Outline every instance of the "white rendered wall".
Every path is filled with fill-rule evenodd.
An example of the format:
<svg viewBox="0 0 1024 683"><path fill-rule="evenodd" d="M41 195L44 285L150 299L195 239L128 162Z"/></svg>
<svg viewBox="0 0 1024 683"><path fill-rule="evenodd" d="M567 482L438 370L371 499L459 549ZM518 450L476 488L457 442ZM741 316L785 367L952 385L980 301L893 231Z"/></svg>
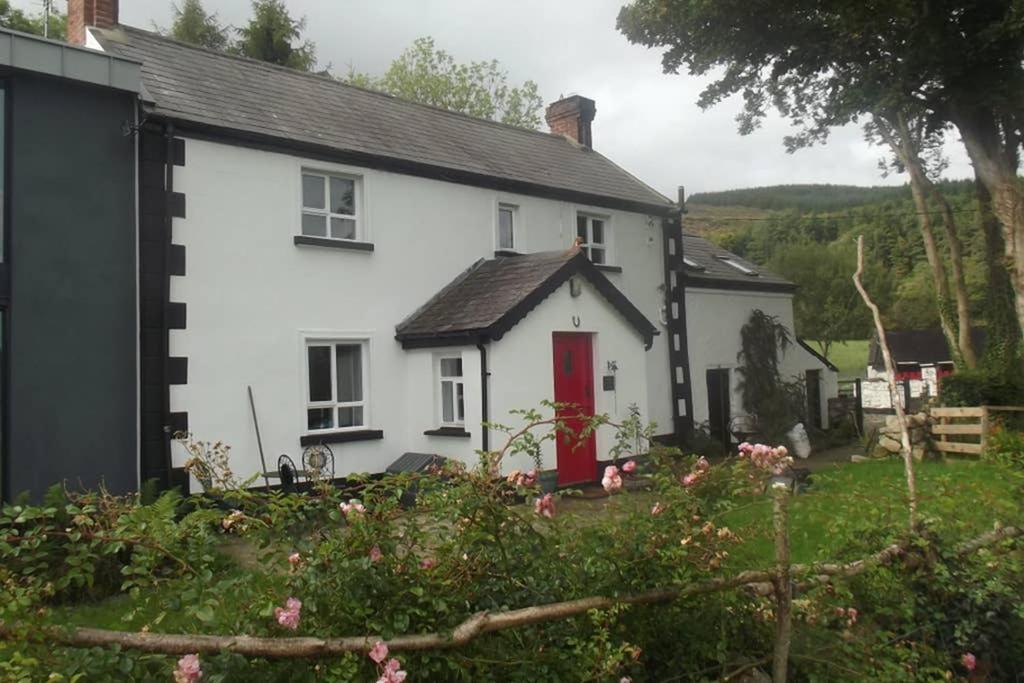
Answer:
<svg viewBox="0 0 1024 683"><path fill-rule="evenodd" d="M752 312L757 309L776 317L787 327L795 340L792 306L792 295L784 293L769 293L691 288L687 288L686 293L687 335L692 385L693 419L696 426L709 420L706 375L706 370L712 368L730 368L731 412L733 417L743 415L741 396L738 391L736 369L739 365L737 358L741 346L740 329L749 319ZM838 375L818 359L794 342L785 353L779 368L782 376L787 379L797 378L804 383L806 370L822 370L821 415L826 424L828 419L827 399L838 394Z"/></svg>
<svg viewBox="0 0 1024 683"><path fill-rule="evenodd" d="M595 414L609 414L615 422L629 417L629 404L637 404L643 421L648 419L645 364L653 349L645 351L642 337L586 280L578 278L582 284L581 296L571 297L568 282L554 292L500 340L490 345L491 389L491 422L516 427L523 426L522 419L508 412L516 409L539 408L538 399L554 400L553 332L591 333L594 370ZM608 452L614 443L614 431L609 426L598 430L596 447L598 460L608 459ZM611 360L617 364L615 391L603 391L601 381ZM548 470L556 467L555 443L547 442L544 449L543 466ZM504 464L506 470L531 466L523 455ZM495 449L507 442L507 436L491 432L491 448Z"/></svg>
<svg viewBox="0 0 1024 683"><path fill-rule="evenodd" d="M253 387L268 466L274 470L278 453L297 456L305 422L304 335L322 338L364 338L369 340L368 427L384 430L384 440L335 444L338 476L358 471L380 471L405 451L448 452L469 458L479 445L479 355L475 348L463 349L468 429L473 438L425 437L423 431L437 427L432 399L432 350L404 351L394 339L394 326L479 258L493 257L497 203L508 202L519 205L519 246L527 252L569 248L575 237L575 211L592 211L609 217L611 234L610 262L624 269L607 275L652 322L658 323L663 302L660 218L506 193L368 169L304 160L296 157L187 138L187 166L175 168L175 190L186 194L187 218L173 220L173 241L187 249L187 276L171 278L171 301L187 303L187 329L170 331L170 355L189 357L188 385L171 386L171 411L188 411L190 428L197 438L230 443L237 472L244 477L260 470L255 437L246 397L246 385ZM367 237L375 246L373 253L293 245L300 221L301 169L307 168L362 176L362 214ZM672 430L667 343L663 333L640 363L645 385L639 400L665 433ZM516 405L533 405L550 394L516 395ZM551 363L548 354L522 359L531 368ZM175 447L175 465L183 463L184 453ZM492 383L501 380L493 369Z"/></svg>

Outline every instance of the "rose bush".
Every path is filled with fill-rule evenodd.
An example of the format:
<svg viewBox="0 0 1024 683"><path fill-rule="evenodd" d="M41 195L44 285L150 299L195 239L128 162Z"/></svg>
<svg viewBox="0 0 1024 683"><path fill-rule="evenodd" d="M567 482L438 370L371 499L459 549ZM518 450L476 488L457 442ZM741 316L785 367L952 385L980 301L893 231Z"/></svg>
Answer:
<svg viewBox="0 0 1024 683"><path fill-rule="evenodd" d="M501 454L482 454L481 468L453 465L428 474L351 478L344 489L319 485L307 494L267 493L229 485L189 499L167 493L152 504L97 494L70 496L59 505L5 507L0 515L0 619L11 632L0 646L0 677L5 680L128 679L227 681L386 681L493 680L526 681L716 679L767 660L772 648L773 600L762 591L744 589L703 593L660 605L620 605L567 619L490 633L456 649L388 652L387 641L399 635L449 631L475 613L503 611L593 596L618 596L685 586L722 577L735 551L757 530L734 532L722 521L730 512L762 501L765 477L784 468L786 452L754 444L719 466L665 447L636 448L647 427L620 424L614 460L627 459L604 473L610 493L601 514L573 515L571 493L542 494L535 455L550 433L565 434L564 424L526 410L521 415L546 433L509 428L510 444ZM875 568L850 580L805 588L797 595L791 671L795 677L822 680L906 680L965 675L962 654L972 652L979 670L1012 671L1024 653L1019 596L1024 574L1017 549L961 557L952 550L959 537L924 533L907 562ZM361 652L320 659L278 660L226 653L154 655L119 649L55 647L32 639L37 630L89 612L90 603L126 592L111 603L115 617L99 625L131 631L232 634L276 637L369 635L377 638ZM853 513L834 519L833 535L848 540L838 560L863 557L904 536L901 528ZM496 461L525 456L535 470L494 477ZM628 493L625 481L643 476L644 493ZM598 416L585 429L612 428L607 418ZM211 482L228 480L207 470Z"/></svg>

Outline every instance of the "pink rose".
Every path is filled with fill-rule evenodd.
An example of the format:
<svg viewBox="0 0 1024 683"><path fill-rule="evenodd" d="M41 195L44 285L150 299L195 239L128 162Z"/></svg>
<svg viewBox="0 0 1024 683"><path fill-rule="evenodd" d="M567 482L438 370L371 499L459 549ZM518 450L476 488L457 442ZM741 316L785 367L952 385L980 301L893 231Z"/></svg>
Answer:
<svg viewBox="0 0 1024 683"><path fill-rule="evenodd" d="M702 455L696 462L694 466L695 470L699 472L705 472L709 470L711 465L707 459Z"/></svg>
<svg viewBox="0 0 1024 683"><path fill-rule="evenodd" d="M962 664L968 672L972 672L976 669L977 663L975 655L969 652L963 655L961 659Z"/></svg>
<svg viewBox="0 0 1024 683"><path fill-rule="evenodd" d="M858 613L857 609L853 608L848 608L847 611L848 622L850 626L854 625L857 621Z"/></svg>
<svg viewBox="0 0 1024 683"><path fill-rule="evenodd" d="M407 678L407 672L402 670L399 660L392 658L381 670L381 676L376 683L401 683Z"/></svg>
<svg viewBox="0 0 1024 683"><path fill-rule="evenodd" d="M284 608L277 607L274 612L277 623L281 626L288 629L293 630L297 629L300 619L300 613L302 605L301 601L290 596L287 600Z"/></svg>
<svg viewBox="0 0 1024 683"><path fill-rule="evenodd" d="M635 470L637 466L635 460L630 460L625 462L622 467L622 471L627 474L632 474Z"/></svg>
<svg viewBox="0 0 1024 683"><path fill-rule="evenodd" d="M381 641L377 641L369 652L368 655L371 660L378 664L382 663L387 658L389 650L385 643Z"/></svg>
<svg viewBox="0 0 1024 683"><path fill-rule="evenodd" d="M610 494L614 493L622 488L622 479L616 466L612 465L605 468L604 476L602 479L602 487Z"/></svg>
<svg viewBox="0 0 1024 683"><path fill-rule="evenodd" d="M627 676L623 676L622 678L621 676L619 683L632 683L632 681L631 677Z"/></svg>
<svg viewBox="0 0 1024 683"><path fill-rule="evenodd" d="M420 563L420 568L424 570L428 570L434 568L436 565L436 561L432 558L424 558Z"/></svg>
<svg viewBox="0 0 1024 683"><path fill-rule="evenodd" d="M659 502L652 507L651 512L651 516L657 516L663 513L665 509L663 505Z"/></svg>
<svg viewBox="0 0 1024 683"><path fill-rule="evenodd" d="M366 508L357 500L350 500L349 502L340 504L341 512L347 517L351 513L356 513L361 514L366 512Z"/></svg>
<svg viewBox="0 0 1024 683"><path fill-rule="evenodd" d="M173 675L175 683L194 683L203 677L198 654L188 654L179 659Z"/></svg>
<svg viewBox="0 0 1024 683"><path fill-rule="evenodd" d="M372 563L377 563L383 558L383 554L379 546L375 544L371 549L369 553L369 557Z"/></svg>
<svg viewBox="0 0 1024 683"><path fill-rule="evenodd" d="M690 487L696 484L699 480L699 476L695 473L689 473L682 478L682 484L687 487Z"/></svg>
<svg viewBox="0 0 1024 683"><path fill-rule="evenodd" d="M535 514L545 517L549 519L553 519L556 513L555 503L552 494L548 493L541 498L535 499Z"/></svg>
<svg viewBox="0 0 1024 683"><path fill-rule="evenodd" d="M288 561L290 565L295 566L301 563L301 556L299 552L294 552L288 556Z"/></svg>
<svg viewBox="0 0 1024 683"><path fill-rule="evenodd" d="M523 486L531 486L535 484L537 480L538 475L537 470L534 468L527 471L523 476Z"/></svg>

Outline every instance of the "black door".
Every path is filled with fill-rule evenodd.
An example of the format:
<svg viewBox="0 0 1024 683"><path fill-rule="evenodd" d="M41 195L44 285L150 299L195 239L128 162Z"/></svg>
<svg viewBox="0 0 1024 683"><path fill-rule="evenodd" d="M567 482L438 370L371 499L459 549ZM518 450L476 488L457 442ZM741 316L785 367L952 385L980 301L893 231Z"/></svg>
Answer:
<svg viewBox="0 0 1024 683"><path fill-rule="evenodd" d="M805 377L807 402L808 404L808 422L816 428L821 429L823 424L821 406L821 391L820 387L821 375L821 370L807 370Z"/></svg>
<svg viewBox="0 0 1024 683"><path fill-rule="evenodd" d="M721 443L728 450L731 444L731 438L729 427L731 413L730 402L730 369L708 369L706 373L709 415L709 427L710 435Z"/></svg>

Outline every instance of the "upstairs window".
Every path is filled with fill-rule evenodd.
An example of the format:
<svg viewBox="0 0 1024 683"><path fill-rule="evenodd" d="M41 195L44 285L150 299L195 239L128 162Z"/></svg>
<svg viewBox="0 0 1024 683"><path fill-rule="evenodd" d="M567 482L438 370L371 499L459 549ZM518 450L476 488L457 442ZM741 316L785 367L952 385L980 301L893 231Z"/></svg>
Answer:
<svg viewBox="0 0 1024 683"><path fill-rule="evenodd" d="M516 248L516 233L518 226L518 206L503 203L498 205L498 212L496 246L496 250L514 251Z"/></svg>
<svg viewBox="0 0 1024 683"><path fill-rule="evenodd" d="M311 342L307 344L307 431L312 431L365 427L367 423L367 406L365 386L366 358L365 342Z"/></svg>
<svg viewBox="0 0 1024 683"><path fill-rule="evenodd" d="M304 170L302 174L302 201L301 234L307 236L343 240L362 240L363 236L360 223L359 208L359 177L320 173Z"/></svg>
<svg viewBox="0 0 1024 683"><path fill-rule="evenodd" d="M608 222L607 217L584 214L578 214L576 219L577 225L577 236L580 247L585 252L592 263L597 264L608 264Z"/></svg>
<svg viewBox="0 0 1024 683"><path fill-rule="evenodd" d="M443 357L439 359L440 401L440 418L442 426L457 427L464 427L465 420L463 370L461 357Z"/></svg>

